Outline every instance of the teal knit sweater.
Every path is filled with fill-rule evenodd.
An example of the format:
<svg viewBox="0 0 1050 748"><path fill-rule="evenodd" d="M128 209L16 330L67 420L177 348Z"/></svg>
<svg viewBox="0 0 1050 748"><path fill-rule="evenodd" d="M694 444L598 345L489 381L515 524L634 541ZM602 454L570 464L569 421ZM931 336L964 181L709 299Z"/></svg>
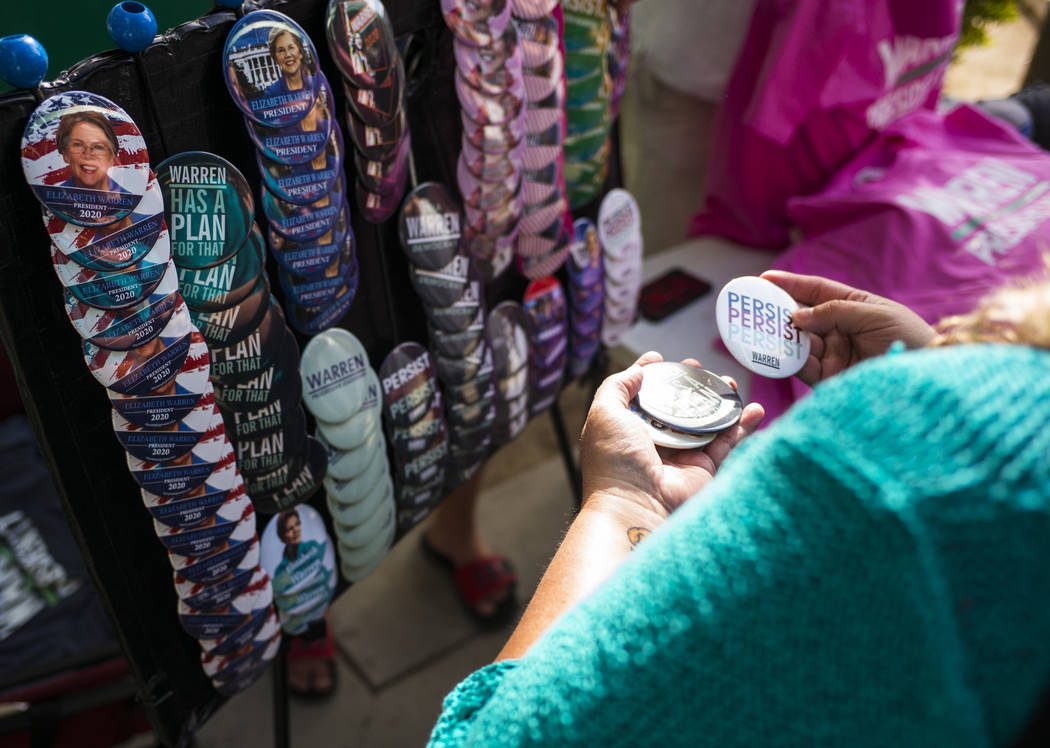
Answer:
<svg viewBox="0 0 1050 748"><path fill-rule="evenodd" d="M1050 684L1050 353L1017 346L984 345L897 354L869 362L821 385L773 426L748 440L731 455L714 481L641 544L614 577L554 625L522 659L490 665L472 674L449 695L431 738L431 746L594 746L748 746L1002 746L1015 741Z"/></svg>

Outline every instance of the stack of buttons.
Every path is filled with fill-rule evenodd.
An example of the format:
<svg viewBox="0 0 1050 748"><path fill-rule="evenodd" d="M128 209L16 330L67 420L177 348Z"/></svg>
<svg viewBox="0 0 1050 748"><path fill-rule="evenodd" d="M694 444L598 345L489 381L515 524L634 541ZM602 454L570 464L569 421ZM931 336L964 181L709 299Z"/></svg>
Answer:
<svg viewBox="0 0 1050 748"><path fill-rule="evenodd" d="M393 214L400 202L406 186L409 167L411 140L404 102L405 72L385 8L380 0L330 0L326 14L326 36L330 52L343 77L343 86L347 99L346 121L354 148L353 157L357 171L356 198L358 207L365 219L373 223L383 222Z"/></svg>
<svg viewBox="0 0 1050 748"><path fill-rule="evenodd" d="M497 395L494 408L493 442L498 446L511 442L523 429L529 420L529 355L530 347L527 315L519 303L506 301L499 304L492 310L487 323L487 335L492 349L493 371Z"/></svg>
<svg viewBox="0 0 1050 748"><path fill-rule="evenodd" d="M244 115L246 127L256 149L256 158L262 179L261 204L268 221L270 246L277 261L289 322L307 336L336 325L345 315L355 297L359 274L343 174L344 140L333 110L334 99L328 82L319 67L316 49L307 34L290 17L276 11L260 10L246 14L231 28L224 47L224 73L229 93Z"/></svg>
<svg viewBox="0 0 1050 748"><path fill-rule="evenodd" d="M249 685L267 665L279 644L280 630L264 624L275 621L268 577L259 567L254 507L246 495L208 376L208 349L180 293L160 183L149 169L146 145L134 121L114 102L89 92L71 91L47 99L33 112L22 139L22 163L27 180L45 207L44 222L50 235L53 267L65 291L65 309L82 342L85 359L92 374L109 392L114 433L126 453L127 464L174 567L180 622L202 645L202 666L218 690L231 694ZM217 641L237 638L222 651L239 653L236 663L216 660Z"/></svg>
<svg viewBox="0 0 1050 748"><path fill-rule="evenodd" d="M608 66L610 32L607 9L608 0L565 0L563 37L565 52L565 72L567 79L566 112L568 128L564 151L566 180L570 204L574 208L584 205L599 194L607 174L610 149L612 83Z"/></svg>
<svg viewBox="0 0 1050 748"><path fill-rule="evenodd" d="M379 369L383 389L386 432L394 451L397 476L398 524L404 531L418 523L442 497L447 473L449 442L442 397L431 355L422 345L408 341L395 347L387 356Z"/></svg>
<svg viewBox="0 0 1050 748"><path fill-rule="evenodd" d="M280 512L271 519L261 536L261 564L272 580L274 602L283 630L293 636L305 632L309 625L323 616L331 601L337 582L334 545L327 534L321 514L306 504Z"/></svg>
<svg viewBox="0 0 1050 748"><path fill-rule="evenodd" d="M491 353L485 339L485 312L482 280L472 261L460 248L459 208L440 184L424 182L407 196L398 220L402 248L411 263L410 280L423 303L437 375L443 387L447 424L450 433L451 485L468 480L482 464L491 446L492 407L495 394L492 384Z"/></svg>
<svg viewBox="0 0 1050 748"><path fill-rule="evenodd" d="M179 286L194 321L209 347L215 399L235 448L239 468L245 479L248 492L259 511L274 512L302 501L320 486L323 449L307 436L305 414L300 403L300 386L296 371L298 345L271 293L265 269L263 236L252 219L254 205L246 180L235 166L218 156L203 152L186 152L168 158L157 167L158 180L165 199L167 220L172 227L172 258L179 271Z"/></svg>
<svg viewBox="0 0 1050 748"><path fill-rule="evenodd" d="M642 367L643 379L638 395L632 400L629 407L646 425L655 445L677 449L689 449L703 447L739 421L743 406L738 394L726 381L704 369L686 364L670 362L657 362Z"/></svg>
<svg viewBox="0 0 1050 748"><path fill-rule="evenodd" d="M465 244L485 280L498 277L512 261L522 208L522 173L525 126L525 98L522 59L516 31L510 21L510 1L506 0L480 5L469 0L441 0L445 22L454 34L453 50L456 63L455 88L461 108L462 131L461 150L457 166L457 182L464 200L464 211L467 225L464 231Z"/></svg>
<svg viewBox="0 0 1050 748"><path fill-rule="evenodd" d="M608 52L608 65L610 74L612 90L610 104L611 118L618 116L620 100L626 85L630 52L630 9L629 4L620 0L609 0L608 5L608 15L611 41ZM628 6L621 10L620 5Z"/></svg>
<svg viewBox="0 0 1050 748"><path fill-rule="evenodd" d="M317 421L317 433L328 452L327 473L324 479L328 508L334 524L342 574L351 582L361 581L376 568L393 542L396 530L394 490L381 423L381 394L379 380L359 339L346 329L333 328L314 337L305 346L300 364L304 402Z"/></svg>
<svg viewBox="0 0 1050 748"><path fill-rule="evenodd" d="M608 346L615 345L633 322L636 315L641 286L643 246L640 213L634 198L625 190L618 188L608 192L602 200L598 217L598 234L603 253L605 276L604 316L601 332L601 341Z"/></svg>
<svg viewBox="0 0 1050 748"><path fill-rule="evenodd" d="M567 271L569 290L569 317L571 333L568 369L571 377L581 377L589 368L600 346L605 294L605 279L601 245L596 227L589 219L581 218L573 223L573 237Z"/></svg>
<svg viewBox="0 0 1050 748"><path fill-rule="evenodd" d="M534 279L554 273L564 262L568 247L571 218L569 214L565 180L563 148L567 134L565 114L566 85L560 39L561 8L558 3L547 0L519 0L511 5L522 51L527 105L525 114L526 136L522 193L524 206L516 249L519 269L527 278Z"/></svg>
<svg viewBox="0 0 1050 748"><path fill-rule="evenodd" d="M523 305L528 321L530 349L529 360L530 397L529 402L530 418L548 409L555 400L560 391L568 355L568 313L564 292L558 280L553 275L531 281L524 292Z"/></svg>

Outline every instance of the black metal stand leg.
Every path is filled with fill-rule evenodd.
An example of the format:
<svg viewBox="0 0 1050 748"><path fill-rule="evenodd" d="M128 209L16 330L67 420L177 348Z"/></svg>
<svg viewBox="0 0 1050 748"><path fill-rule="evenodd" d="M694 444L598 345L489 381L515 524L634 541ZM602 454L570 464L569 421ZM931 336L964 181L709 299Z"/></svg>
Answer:
<svg viewBox="0 0 1050 748"><path fill-rule="evenodd" d="M275 660L273 674L273 706L274 728L274 748L290 748L289 713L289 702L287 682L288 669L287 664L287 639L283 639L280 648Z"/></svg>
<svg viewBox="0 0 1050 748"><path fill-rule="evenodd" d="M549 410L565 467L572 487L575 505L577 512L582 507L582 489L580 473L573 456L567 435L564 421L559 402L555 399Z"/></svg>

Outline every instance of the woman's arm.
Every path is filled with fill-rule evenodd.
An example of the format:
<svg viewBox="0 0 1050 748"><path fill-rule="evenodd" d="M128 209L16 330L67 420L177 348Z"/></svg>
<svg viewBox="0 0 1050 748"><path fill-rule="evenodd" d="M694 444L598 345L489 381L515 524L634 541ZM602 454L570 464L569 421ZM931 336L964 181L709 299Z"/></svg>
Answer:
<svg viewBox="0 0 1050 748"><path fill-rule="evenodd" d="M583 431L581 460L584 466L584 505L569 529L512 636L496 659L519 658L561 614L575 605L607 579L642 538L665 521L669 514L709 482L730 450L757 427L763 416L761 406L747 405L738 424L701 449L679 450L655 448L642 421L626 408L642 384L642 366L663 359L659 354L649 351L627 370L607 378L596 393Z"/></svg>

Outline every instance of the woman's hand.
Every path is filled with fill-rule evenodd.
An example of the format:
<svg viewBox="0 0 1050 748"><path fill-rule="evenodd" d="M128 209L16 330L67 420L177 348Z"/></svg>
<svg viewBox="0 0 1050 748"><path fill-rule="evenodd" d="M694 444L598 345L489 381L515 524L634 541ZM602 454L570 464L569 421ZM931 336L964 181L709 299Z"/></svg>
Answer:
<svg viewBox="0 0 1050 748"><path fill-rule="evenodd" d="M800 275L783 271L769 270L760 275L781 288L800 304L809 305L797 310L792 317L797 327L810 333L811 347L809 358L797 375L800 380L812 386L864 360L885 353L893 342L900 340L909 348L920 348L929 343L935 333L932 327L906 306L880 296L841 283L817 276Z"/></svg>
<svg viewBox="0 0 1050 748"><path fill-rule="evenodd" d="M628 501L655 512L662 520L710 481L726 456L739 441L754 431L765 415L761 406L752 403L746 406L738 423L719 435L703 448L681 450L655 446L645 425L639 417L628 410L628 404L638 393L642 380L642 366L663 360L660 354L648 351L626 370L608 377L598 389L583 429L581 463L583 475L583 492L588 501L597 500ZM699 365L695 360L687 359L683 363Z"/></svg>

